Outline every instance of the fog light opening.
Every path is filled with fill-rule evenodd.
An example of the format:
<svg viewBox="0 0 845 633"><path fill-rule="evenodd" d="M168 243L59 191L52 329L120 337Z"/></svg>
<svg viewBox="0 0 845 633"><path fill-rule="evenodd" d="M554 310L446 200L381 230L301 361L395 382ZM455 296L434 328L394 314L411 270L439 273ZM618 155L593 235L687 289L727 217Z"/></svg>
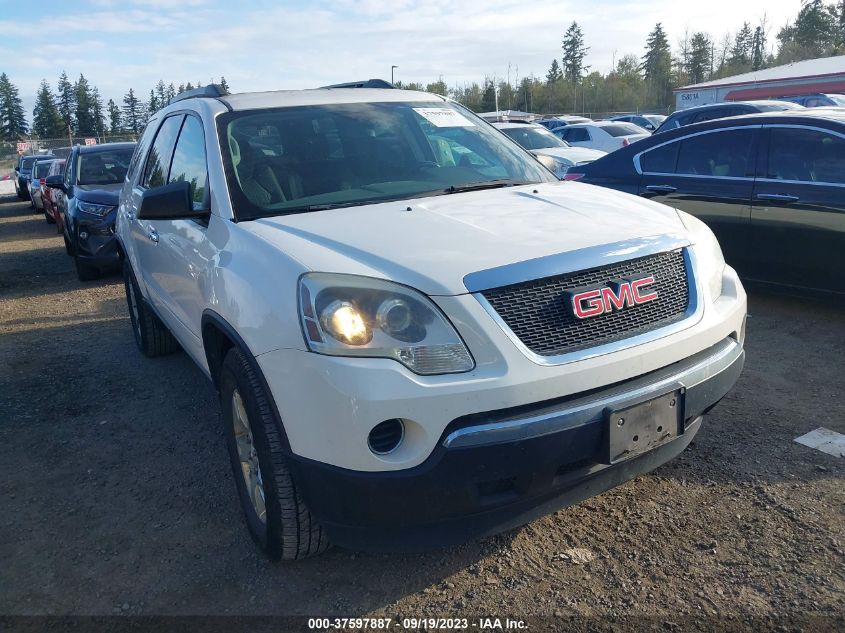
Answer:
<svg viewBox="0 0 845 633"><path fill-rule="evenodd" d="M395 451L400 445L404 438L405 430L405 426L402 420L398 419L391 419L382 422L375 426L370 432L368 436L368 446L373 453L377 455L386 455Z"/></svg>

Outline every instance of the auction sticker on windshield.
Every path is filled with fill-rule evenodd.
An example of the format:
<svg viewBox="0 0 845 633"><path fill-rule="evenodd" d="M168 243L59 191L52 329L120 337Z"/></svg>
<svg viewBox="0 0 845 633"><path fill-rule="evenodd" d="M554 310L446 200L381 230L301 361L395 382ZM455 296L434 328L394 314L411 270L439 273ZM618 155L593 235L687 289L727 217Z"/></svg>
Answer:
<svg viewBox="0 0 845 633"><path fill-rule="evenodd" d="M473 127L474 123L456 111L448 108L413 108L413 110L438 127Z"/></svg>

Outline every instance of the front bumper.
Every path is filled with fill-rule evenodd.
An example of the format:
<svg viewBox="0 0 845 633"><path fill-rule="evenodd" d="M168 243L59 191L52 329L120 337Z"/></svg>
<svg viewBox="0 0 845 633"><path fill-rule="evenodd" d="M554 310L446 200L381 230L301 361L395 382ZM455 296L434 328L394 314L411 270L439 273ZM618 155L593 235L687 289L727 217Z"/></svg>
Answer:
<svg viewBox="0 0 845 633"><path fill-rule="evenodd" d="M373 551L413 551L452 544L509 529L602 492L661 465L683 451L701 427L703 416L731 389L743 368L744 356L741 342L730 336L710 348L663 369L597 391L569 396L550 402L467 416L452 422L443 433L433 453L417 467L393 472L363 472L339 468L291 454L290 462L297 485L307 505L337 545ZM674 438L645 453L611 464L605 450L608 422L606 412L654 398L683 387L683 409Z"/></svg>
<svg viewBox="0 0 845 633"><path fill-rule="evenodd" d="M83 261L90 265L102 268L109 268L118 266L120 262L116 239L114 231L116 216L114 211L101 219L85 217L77 210L74 217L73 232L77 256Z"/></svg>

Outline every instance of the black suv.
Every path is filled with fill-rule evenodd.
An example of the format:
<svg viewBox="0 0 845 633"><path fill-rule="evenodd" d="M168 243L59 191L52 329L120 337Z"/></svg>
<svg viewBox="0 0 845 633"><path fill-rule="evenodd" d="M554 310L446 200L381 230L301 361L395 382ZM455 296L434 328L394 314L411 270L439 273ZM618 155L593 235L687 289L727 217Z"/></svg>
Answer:
<svg viewBox="0 0 845 633"><path fill-rule="evenodd" d="M565 179L600 185L646 197L696 215L710 226L720 241L726 259L745 279L798 288L845 295L845 111L841 109L802 109L794 111L771 112L700 123L653 136L616 151L589 164L571 168Z"/></svg>
<svg viewBox="0 0 845 633"><path fill-rule="evenodd" d="M95 279L103 269L118 268L120 264L114 234L114 226L121 189L136 143L112 143L91 146L74 146L67 160L63 176L50 176L46 181L47 186L55 189L55 202L60 224L63 228L66 250L74 259L79 280Z"/></svg>
<svg viewBox="0 0 845 633"><path fill-rule="evenodd" d="M804 106L795 103L784 101L762 101L737 102L708 104L680 110L673 113L656 129L654 133L660 133L683 126L706 121L747 114L800 109Z"/></svg>

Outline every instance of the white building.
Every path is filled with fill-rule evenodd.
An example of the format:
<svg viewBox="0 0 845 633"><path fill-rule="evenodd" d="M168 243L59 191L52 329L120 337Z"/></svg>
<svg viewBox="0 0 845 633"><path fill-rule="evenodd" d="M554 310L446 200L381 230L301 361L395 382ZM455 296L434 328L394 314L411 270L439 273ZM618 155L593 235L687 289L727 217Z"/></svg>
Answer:
<svg viewBox="0 0 845 633"><path fill-rule="evenodd" d="M675 89L676 109L684 109L693 106L726 101L739 101L824 93L845 93L845 56L838 56L803 61L765 69L683 87Z"/></svg>

